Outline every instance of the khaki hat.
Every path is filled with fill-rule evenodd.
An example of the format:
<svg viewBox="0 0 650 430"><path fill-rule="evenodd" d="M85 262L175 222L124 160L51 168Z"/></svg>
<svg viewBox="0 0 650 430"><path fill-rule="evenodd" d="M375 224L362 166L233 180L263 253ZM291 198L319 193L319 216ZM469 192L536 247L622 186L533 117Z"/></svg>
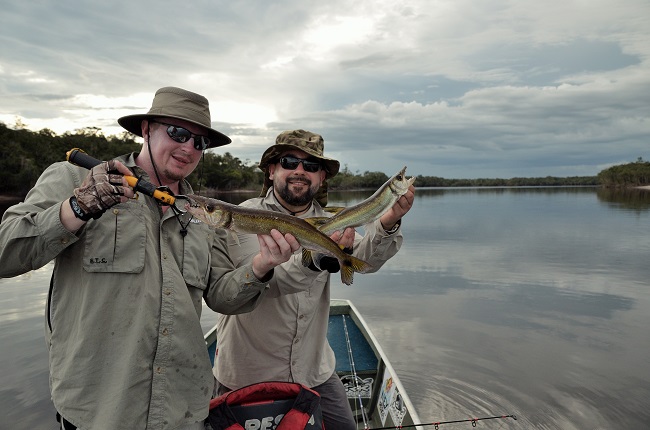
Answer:
<svg viewBox="0 0 650 430"><path fill-rule="evenodd" d="M142 136L141 126L142 120L154 118L174 118L183 120L206 128L211 142L208 148L222 146L231 143L231 139L225 135L211 127L211 120L208 101L204 96L176 87L165 87L160 89L156 92L149 112L145 114L138 114L125 116L118 119L118 123L128 131L138 136Z"/></svg>
<svg viewBox="0 0 650 430"><path fill-rule="evenodd" d="M333 177L338 173L340 166L339 161L323 156L324 141L321 135L300 129L291 131L284 131L277 136L275 145L268 148L264 153L259 164L259 168L265 172L264 185L260 196L265 196L269 188L272 186L272 182L269 178L268 166L279 158L284 152L294 149L298 149L322 161L326 172L326 179ZM318 201L323 208L327 205L327 181L324 180L317 194L314 199Z"/></svg>

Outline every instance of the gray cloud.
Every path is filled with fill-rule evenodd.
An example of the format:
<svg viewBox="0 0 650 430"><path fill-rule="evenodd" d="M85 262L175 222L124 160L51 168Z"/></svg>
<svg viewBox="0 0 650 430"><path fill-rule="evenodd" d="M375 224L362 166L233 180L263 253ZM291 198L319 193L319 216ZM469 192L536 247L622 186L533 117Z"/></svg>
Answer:
<svg viewBox="0 0 650 430"><path fill-rule="evenodd" d="M389 174L406 163L410 173L453 178L592 175L611 165L647 157L650 132L650 31L646 21L650 5L640 0L588 4L570 0L541 3L511 0L434 2L424 0L308 3L300 2L194 2L182 6L170 1L113 2L89 5L78 0L15 2L4 5L0 23L0 120L12 125L16 117L33 129L47 127L59 132L93 126L104 128L108 134L121 131L115 122L118 116L146 110L157 87L175 85L202 93L210 99L215 126L233 138L233 144L223 149L244 160L257 160L279 131L301 127L324 134L327 151L354 171L379 170Z"/></svg>

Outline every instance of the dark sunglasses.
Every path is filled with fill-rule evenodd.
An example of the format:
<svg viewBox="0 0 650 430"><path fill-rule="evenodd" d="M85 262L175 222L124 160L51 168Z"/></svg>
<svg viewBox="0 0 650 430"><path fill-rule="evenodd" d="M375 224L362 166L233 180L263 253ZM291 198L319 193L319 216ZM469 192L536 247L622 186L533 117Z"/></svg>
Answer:
<svg viewBox="0 0 650 430"><path fill-rule="evenodd" d="M314 173L320 171L322 167L320 163L316 161L312 161L305 159L298 158L293 156L284 156L280 158L279 162L282 168L288 170L296 170L298 166L301 162L303 165L303 169L307 172Z"/></svg>
<svg viewBox="0 0 650 430"><path fill-rule="evenodd" d="M152 122L167 126L166 132L170 138L176 142L180 143L184 143L188 141L192 138L194 139L193 144L194 148L198 150L202 151L208 148L211 142L209 136L198 135L191 132L185 128L178 126L158 121L152 121Z"/></svg>

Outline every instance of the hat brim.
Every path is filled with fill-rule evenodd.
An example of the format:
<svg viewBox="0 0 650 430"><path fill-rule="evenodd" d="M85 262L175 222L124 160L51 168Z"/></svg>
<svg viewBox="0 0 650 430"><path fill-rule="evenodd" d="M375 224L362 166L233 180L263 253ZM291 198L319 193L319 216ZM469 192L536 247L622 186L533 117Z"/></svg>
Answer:
<svg viewBox="0 0 650 430"><path fill-rule="evenodd" d="M143 120L149 120L155 118L169 118L180 119L208 129L208 136L211 142L208 148L213 148L229 144L233 141L228 136L218 131L208 127L198 122L189 119L176 116L160 114L153 115L149 114L136 114L122 117L118 119L118 123L126 130L138 136L142 137L142 132L141 125Z"/></svg>
<svg viewBox="0 0 650 430"><path fill-rule="evenodd" d="M331 178L337 174L340 168L340 164L338 160L318 155L307 150L307 149L288 144L275 144L267 149L264 153L259 164L259 168L264 171L273 159L274 160L287 151L292 150L299 150L308 154L313 157L322 161L325 166L326 174L326 179Z"/></svg>

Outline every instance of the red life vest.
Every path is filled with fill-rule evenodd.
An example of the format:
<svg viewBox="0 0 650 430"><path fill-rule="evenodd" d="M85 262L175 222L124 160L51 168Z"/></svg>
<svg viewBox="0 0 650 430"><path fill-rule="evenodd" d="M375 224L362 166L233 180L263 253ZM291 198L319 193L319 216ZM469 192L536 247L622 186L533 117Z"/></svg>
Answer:
<svg viewBox="0 0 650 430"><path fill-rule="evenodd" d="M214 430L281 430L314 429L324 430L320 405L320 397L318 393L300 384L284 382L264 382L255 384L230 392L211 400L208 421Z"/></svg>

